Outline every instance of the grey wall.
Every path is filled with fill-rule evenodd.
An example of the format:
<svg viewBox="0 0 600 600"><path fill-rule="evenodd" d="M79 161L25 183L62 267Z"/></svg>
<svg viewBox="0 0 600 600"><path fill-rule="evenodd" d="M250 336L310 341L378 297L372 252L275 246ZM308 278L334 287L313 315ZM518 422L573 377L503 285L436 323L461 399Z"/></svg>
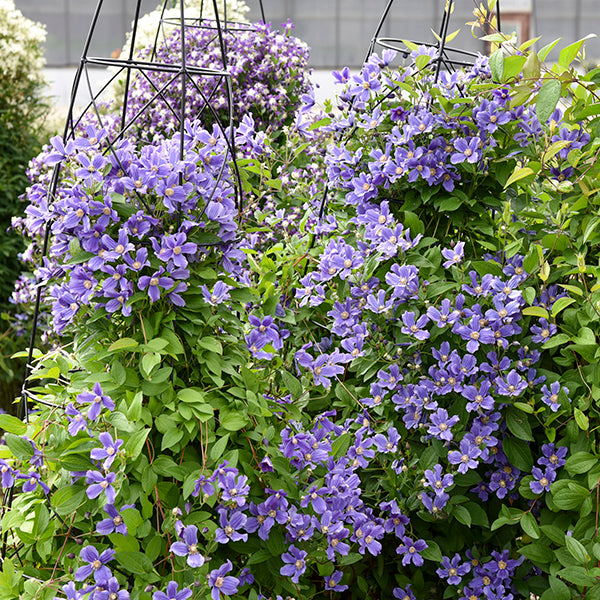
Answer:
<svg viewBox="0 0 600 600"><path fill-rule="evenodd" d="M311 46L312 66L318 68L339 67L345 65L357 67L361 64L387 0L262 0L267 19L277 26L289 17L295 24L295 34ZM46 24L48 29L47 58L48 66L58 66L78 63L85 37L98 0L16 0L17 7L28 17ZM532 35L542 35L542 45L563 36L563 44L573 41L589 33L600 32L600 0L537 0L533 2ZM438 30L445 0L396 0L382 31L382 36L427 41L434 41L430 28ZM120 48L133 18L135 0L103 0L102 15L91 52L105 57ZM461 32L451 45L473 51L483 51L483 44L471 36L470 28L463 24L472 18L473 0L457 0L449 31L461 28ZM594 39L586 43L589 58L600 58L600 39ZM150 12L160 0L142 0L142 13ZM246 0L251 8L251 18L259 19L258 0ZM556 58L556 51L550 58Z"/></svg>

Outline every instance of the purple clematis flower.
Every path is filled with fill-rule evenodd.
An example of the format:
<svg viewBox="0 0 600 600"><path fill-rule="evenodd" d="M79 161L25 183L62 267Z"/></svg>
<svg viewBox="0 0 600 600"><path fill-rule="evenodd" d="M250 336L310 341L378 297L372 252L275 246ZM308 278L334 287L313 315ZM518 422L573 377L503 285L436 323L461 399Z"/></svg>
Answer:
<svg viewBox="0 0 600 600"><path fill-rule="evenodd" d="M402 543L396 550L397 554L403 555L402 564L406 566L412 562L416 566L423 566L424 560L420 553L429 546L427 544L424 540L419 540L413 541L410 537L406 536L402 539Z"/></svg>
<svg viewBox="0 0 600 600"><path fill-rule="evenodd" d="M93 594L93 600L130 600L130 593L125 589L121 589L119 582L115 577L111 577L107 582L103 583L103 590L96 589Z"/></svg>
<svg viewBox="0 0 600 600"><path fill-rule="evenodd" d="M88 470L86 473L86 482L90 484L86 492L89 499L97 498L100 494L105 493L107 502L110 504L114 504L116 493L113 487L116 477L116 473L108 473L104 476L100 471Z"/></svg>
<svg viewBox="0 0 600 600"><path fill-rule="evenodd" d="M19 476L19 471L15 470L4 460L0 458L0 470L2 487L9 488L13 486L14 482L15 475Z"/></svg>
<svg viewBox="0 0 600 600"><path fill-rule="evenodd" d="M76 409L72 403L69 403L65 411L65 413L69 422L68 429L67 427L68 432L71 436L75 436L79 431L89 431L87 424L87 420L85 416L80 411Z"/></svg>
<svg viewBox="0 0 600 600"><path fill-rule="evenodd" d="M77 401L81 403L90 403L91 405L87 412L88 419L95 420L97 419L103 407L110 411L114 410L115 404L111 398L103 393L102 389L99 383L95 383L92 392L86 392L82 393L77 396Z"/></svg>
<svg viewBox="0 0 600 600"><path fill-rule="evenodd" d="M430 415L430 421L431 423L428 428L428 433L439 439L447 441L454 439L450 428L460 420L457 414L449 418L447 410L440 407L436 412Z"/></svg>
<svg viewBox="0 0 600 600"><path fill-rule="evenodd" d="M560 406L559 399L559 395L561 387L559 382L553 382L548 390L548 386L545 385L541 388L542 396L541 400L554 412L558 410ZM566 394L568 394L569 389L562 387Z"/></svg>
<svg viewBox="0 0 600 600"><path fill-rule="evenodd" d="M123 440L117 439L113 441L112 436L107 431L99 434L99 440L102 444L102 448L95 448L91 450L90 457L94 460L104 460L103 467L106 471L110 468L115 459L120 447L123 443Z"/></svg>
<svg viewBox="0 0 600 600"><path fill-rule="evenodd" d="M26 474L20 474L18 478L26 480L22 488L24 492L30 492L36 490L39 484L45 494L49 494L50 488L42 481L41 477L37 472L32 471Z"/></svg>
<svg viewBox="0 0 600 600"><path fill-rule="evenodd" d="M245 526L247 519L246 515L240 511L236 511L228 515L226 510L220 510L220 523L221 527L216 530L215 535L215 541L222 544L228 543L230 541L247 541L248 537L247 533L240 533L239 531Z"/></svg>
<svg viewBox="0 0 600 600"><path fill-rule="evenodd" d="M464 242L458 242L453 248L449 249L443 249L441 252L442 256L447 260L443 264L444 268L448 268L453 265L458 264L463 261L464 255Z"/></svg>
<svg viewBox="0 0 600 600"><path fill-rule="evenodd" d="M113 504L108 504L103 507L105 512L109 515L109 518L103 520L98 523L96 527L96 530L99 534L106 535L116 532L126 536L128 532L127 527L122 516ZM129 505L124 505L121 509L121 511L131 508L135 508L133 504Z"/></svg>
<svg viewBox="0 0 600 600"><path fill-rule="evenodd" d="M528 386L526 380L521 377L515 369L512 369L505 378L497 377L495 381L496 388L498 393L505 396L518 397Z"/></svg>
<svg viewBox="0 0 600 600"><path fill-rule="evenodd" d="M162 267L151 276L143 276L138 279L138 288L141 290L148 288L148 294L152 303L158 301L160 297L160 287L166 290L172 288L174 284L174 280L170 277L163 276L164 268Z"/></svg>
<svg viewBox="0 0 600 600"><path fill-rule="evenodd" d="M306 566L305 559L307 555L307 552L302 550L297 549L293 544L289 548L290 551L283 554L282 558L285 564L280 570L280 574L291 578L294 583L299 583L299 578L306 570Z"/></svg>
<svg viewBox="0 0 600 600"><path fill-rule="evenodd" d="M324 577L325 583L325 589L332 591L340 592L348 589L348 586L340 584L340 582L343 576L343 572L335 570L331 575Z"/></svg>
<svg viewBox="0 0 600 600"><path fill-rule="evenodd" d="M179 556L183 557L187 556L187 564L191 567L196 568L200 567L204 564L205 560L198 548L198 537L197 535L198 529L195 525L191 525L184 528L180 536L185 541L181 542L175 542L170 546L170 551Z"/></svg>
<svg viewBox="0 0 600 600"><path fill-rule="evenodd" d="M451 464L458 465L458 472L464 474L470 469L474 469L478 466L479 462L477 459L481 454L481 450L477 445L464 438L462 439L459 446L460 451L452 451L448 453L448 460Z"/></svg>
<svg viewBox="0 0 600 600"><path fill-rule="evenodd" d="M197 245L191 242L187 242L187 237L185 233L179 233L172 235L167 235L162 241L162 247L156 239L152 238L152 242L153 248L160 260L164 261L168 261L177 268L185 268L188 263L185 254L195 254L197 251Z"/></svg>
<svg viewBox="0 0 600 600"><path fill-rule="evenodd" d="M231 298L229 292L233 288L226 284L221 281L217 281L214 286L212 292L209 291L206 285L201 286L202 292L205 301L213 306L223 303Z"/></svg>
<svg viewBox="0 0 600 600"><path fill-rule="evenodd" d="M559 468L565 465L566 461L565 458L568 452L568 448L565 446L557 447L552 443L548 444L542 444L542 450L543 456L537 460L538 464L555 469Z"/></svg>
<svg viewBox="0 0 600 600"><path fill-rule="evenodd" d="M402 314L402 320L404 325L401 329L402 333L412 336L421 341L430 338L430 332L422 328L429 322L429 318L426 314L420 316L417 320L415 313L411 311L407 311Z"/></svg>
<svg viewBox="0 0 600 600"><path fill-rule="evenodd" d="M222 594L230 596L237 593L240 582L238 578L230 575L227 575L233 568L231 561L227 559L227 562L217 569L211 571L208 577L208 583L211 588L211 596L213 600L219 600Z"/></svg>
<svg viewBox="0 0 600 600"><path fill-rule="evenodd" d="M113 575L110 570L105 564L111 561L116 553L114 549L108 549L99 554L97 549L93 546L89 545L83 548L80 553L80 558L88 564L81 567L75 572L75 579L78 581L83 581L93 574L95 582L106 581Z"/></svg>
<svg viewBox="0 0 600 600"><path fill-rule="evenodd" d="M471 564L467 562L460 564L461 560L460 554L456 553L452 560L444 556L441 562L442 568L438 568L436 572L440 577L447 580L448 584L453 585L458 585L461 581L463 576L471 570Z"/></svg>
<svg viewBox="0 0 600 600"><path fill-rule="evenodd" d="M549 467L548 467L543 471L537 467L533 467L532 471L533 479L530 483L530 489L536 494L540 494L545 491L550 491L551 484L553 483L556 478L556 471Z"/></svg>
<svg viewBox="0 0 600 600"><path fill-rule="evenodd" d="M543 318L540 318L539 325L532 325L530 330L533 335L532 342L537 343L543 344L551 337L556 333L557 329L556 325L552 324L549 324L547 320Z"/></svg>
<svg viewBox="0 0 600 600"><path fill-rule="evenodd" d="M153 600L187 600L192 594L192 590L186 587L182 588L181 591L178 591L178 585L176 581L171 581L167 586L166 593L161 591L157 591L152 595Z"/></svg>
<svg viewBox="0 0 600 600"><path fill-rule="evenodd" d="M459 138L454 141L454 147L456 152L451 155L450 160L451 164L457 164L465 162L465 161L472 164L478 162L482 156L482 152L480 146L482 141L477 137L472 137L468 138Z"/></svg>

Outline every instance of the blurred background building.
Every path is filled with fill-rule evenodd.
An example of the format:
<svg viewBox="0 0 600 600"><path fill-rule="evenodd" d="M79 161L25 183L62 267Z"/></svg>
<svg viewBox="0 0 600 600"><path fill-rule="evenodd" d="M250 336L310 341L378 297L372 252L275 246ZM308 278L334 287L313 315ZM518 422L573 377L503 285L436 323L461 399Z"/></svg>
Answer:
<svg viewBox="0 0 600 600"><path fill-rule="evenodd" d="M278 25L289 18L295 25L295 34L310 45L312 67L322 69L344 66L357 67L361 65L371 38L388 0L263 0L266 16L273 24ZM500 0L502 29L506 33L516 30L520 41L542 35L542 46L561 36L564 44L574 41L590 33L600 32L600 0ZM37 0L16 0L16 6L28 17L47 25L47 63L50 68L77 64L97 0L52 0L48 3ZM438 30L445 0L396 0L391 13L382 31L382 36L423 41L435 41L431 29ZM104 0L103 13L104 22L100 24L103 36L94 52L106 56L120 49L132 22L135 0ZM450 31L462 29L451 45L473 51L485 51L484 44L472 36L466 22L472 20L472 11L476 4L473 0L456 0ZM600 39L596 38L586 44L589 60L600 59ZM259 20L258 0L246 0L251 9L250 20ZM159 0L142 0L143 13L150 12L159 4Z"/></svg>

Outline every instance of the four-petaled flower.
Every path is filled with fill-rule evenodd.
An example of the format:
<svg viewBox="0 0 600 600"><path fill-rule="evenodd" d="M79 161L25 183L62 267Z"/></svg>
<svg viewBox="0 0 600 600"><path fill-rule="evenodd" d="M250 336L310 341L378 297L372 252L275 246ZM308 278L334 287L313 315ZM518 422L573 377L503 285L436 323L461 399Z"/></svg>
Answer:
<svg viewBox="0 0 600 600"><path fill-rule="evenodd" d="M282 559L285 563L280 570L280 574L291 578L294 583L299 583L299 578L306 570L307 566L305 560L307 553L306 551L300 550L293 545L289 545L289 552L282 554Z"/></svg>
<svg viewBox="0 0 600 600"><path fill-rule="evenodd" d="M87 412L87 418L91 420L96 420L100 414L102 407L106 408L107 410L112 411L115 407L115 403L109 396L105 395L99 383L95 383L92 389L92 392L88 392L80 393L77 397L77 401L81 403L89 403L90 405Z"/></svg>
<svg viewBox="0 0 600 600"><path fill-rule="evenodd" d="M211 596L213 600L219 600L221 594L230 596L236 593L240 584L240 580L233 576L227 575L233 568L231 561L227 559L227 562L217 569L212 570L208 576L208 583L211 589Z"/></svg>
<svg viewBox="0 0 600 600"><path fill-rule="evenodd" d="M152 599L155 600L188 600L192 594L192 590L186 587L185 587L178 591L178 582L172 581L167 584L166 592L158 591L154 592Z"/></svg>
<svg viewBox="0 0 600 600"><path fill-rule="evenodd" d="M464 255L464 242L457 242L452 249L448 249L446 248L441 251L442 255L446 260L443 264L444 268L448 268L453 265L462 262Z"/></svg>
<svg viewBox="0 0 600 600"><path fill-rule="evenodd" d="M171 546L169 550L178 556L187 557L187 564L191 567L195 568L200 567L204 564L205 560L198 547L198 528L194 525L189 525L184 528L180 536L183 540L182 542L174 542Z"/></svg>
<svg viewBox="0 0 600 600"><path fill-rule="evenodd" d="M85 581L92 573L96 582L105 581L109 579L112 575L111 570L105 565L113 559L116 553L113 549L106 549L100 554L94 546L88 545L83 548L80 553L80 558L88 564L80 567L75 574L76 581Z"/></svg>

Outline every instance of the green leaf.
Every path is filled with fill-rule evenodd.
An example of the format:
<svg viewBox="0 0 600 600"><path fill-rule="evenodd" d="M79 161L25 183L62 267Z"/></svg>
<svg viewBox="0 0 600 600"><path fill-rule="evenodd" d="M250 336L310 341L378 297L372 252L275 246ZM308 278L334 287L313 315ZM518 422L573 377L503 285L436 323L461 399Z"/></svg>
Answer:
<svg viewBox="0 0 600 600"><path fill-rule="evenodd" d="M452 512L452 516L454 516L458 522L470 527L472 521L471 516L467 508L463 506L459 505L454 507L454 509Z"/></svg>
<svg viewBox="0 0 600 600"><path fill-rule="evenodd" d="M13 454L17 459L25 461L32 457L34 453L33 445L22 437L9 433L5 433L5 440L7 445Z"/></svg>
<svg viewBox="0 0 600 600"><path fill-rule="evenodd" d="M332 121L333 120L329 117L325 117L311 124L308 131L312 131L321 127L329 125Z"/></svg>
<svg viewBox="0 0 600 600"><path fill-rule="evenodd" d="M530 306L523 309L522 314L525 316L536 316L536 317L548 319L549 315L548 311L540 306Z"/></svg>
<svg viewBox="0 0 600 600"><path fill-rule="evenodd" d="M531 472L533 465L533 458L529 447L526 441L519 439L510 437L506 437L503 441L503 449L510 463L522 471Z"/></svg>
<svg viewBox="0 0 600 600"><path fill-rule="evenodd" d="M577 424L581 430L586 431L589 429L589 419L579 408L575 407L574 410L574 417Z"/></svg>
<svg viewBox="0 0 600 600"><path fill-rule="evenodd" d="M600 583L598 583L592 587L590 587L586 590L585 597L586 600L600 600Z"/></svg>
<svg viewBox="0 0 600 600"><path fill-rule="evenodd" d="M67 486L56 491L51 498L51 503L57 513L61 516L74 513L79 506L83 503L85 494L84 490L75 486Z"/></svg>
<svg viewBox="0 0 600 600"><path fill-rule="evenodd" d="M143 430L136 431L127 441L124 446L124 449L127 455L131 457L132 460L135 460L140 454L148 436L150 429L141 429Z"/></svg>
<svg viewBox="0 0 600 600"><path fill-rule="evenodd" d="M153 370L156 366L160 365L161 361L161 355L157 353L147 353L143 355L141 362L141 371L145 378L149 378Z"/></svg>
<svg viewBox="0 0 600 600"><path fill-rule="evenodd" d="M12 528L19 527L25 520L25 516L18 510L14 509L7 512L3 515L2 522L2 527L3 531L7 531Z"/></svg>
<svg viewBox="0 0 600 600"><path fill-rule="evenodd" d="M506 82L517 79L519 78L523 68L527 59L526 56L518 55L514 55L505 56L503 74L502 78L504 82Z"/></svg>
<svg viewBox="0 0 600 600"><path fill-rule="evenodd" d="M420 55L416 57L415 64L417 68L417 69L421 70L428 65L431 60L431 57L427 55L423 54Z"/></svg>
<svg viewBox="0 0 600 600"><path fill-rule="evenodd" d="M12 433L18 435L23 435L27 429L27 425L21 420L14 416L7 414L0 414L0 428L7 432Z"/></svg>
<svg viewBox="0 0 600 600"><path fill-rule="evenodd" d="M536 250L534 246L532 246L528 253L523 261L523 268L526 273L532 273L534 269L539 265L539 261Z"/></svg>
<svg viewBox="0 0 600 600"><path fill-rule="evenodd" d="M550 349L565 343L569 341L570 337L566 334L559 334L553 336L546 341L543 345L544 349Z"/></svg>
<svg viewBox="0 0 600 600"><path fill-rule="evenodd" d="M537 522L534 516L529 512L525 512L521 518L520 523L523 530L529 536L534 539L539 539L540 535L540 530Z"/></svg>
<svg viewBox="0 0 600 600"><path fill-rule="evenodd" d="M518 439L528 441L534 441L534 439L529 421L527 415L517 409L511 408L507 411L506 419L508 428Z"/></svg>
<svg viewBox="0 0 600 600"><path fill-rule="evenodd" d="M454 211L463 206L464 202L462 199L454 196L443 199L437 206L438 210L444 212L450 212Z"/></svg>
<svg viewBox="0 0 600 600"><path fill-rule="evenodd" d="M571 600L571 594L567 585L563 582L555 577L549 577L550 589L549 591L551 600Z"/></svg>
<svg viewBox="0 0 600 600"><path fill-rule="evenodd" d="M272 188L276 189L278 191L282 189L282 184L283 186L282 180L278 179L267 179L266 181L265 179L265 184Z"/></svg>
<svg viewBox="0 0 600 600"><path fill-rule="evenodd" d="M186 388L178 391L177 397L180 401L193 404L206 404L206 394L202 389L198 388Z"/></svg>
<svg viewBox="0 0 600 600"><path fill-rule="evenodd" d="M133 508L122 510L121 514L130 535L135 535L136 531L138 527L143 521L139 511Z"/></svg>
<svg viewBox="0 0 600 600"><path fill-rule="evenodd" d="M598 457L588 452L578 452L573 454L566 460L565 469L572 474L581 474L591 471L598 463Z"/></svg>
<svg viewBox="0 0 600 600"><path fill-rule="evenodd" d="M203 348L215 353L222 355L223 353L223 348L221 342L213 337L201 337L198 341L198 345Z"/></svg>
<svg viewBox="0 0 600 600"><path fill-rule="evenodd" d="M153 566L151 560L143 553L130 551L128 552L117 552L114 557L124 570L130 573L141 575L151 574L153 570Z"/></svg>
<svg viewBox="0 0 600 600"><path fill-rule="evenodd" d="M252 553L249 558L246 562L247 565L259 564L265 562L270 559L271 559L272 555L270 551L266 549L262 549Z"/></svg>
<svg viewBox="0 0 600 600"><path fill-rule="evenodd" d="M583 564L587 564L591 558L587 552L583 544L574 538L567 535L565 535L565 544L570 554L579 562Z"/></svg>
<svg viewBox="0 0 600 600"><path fill-rule="evenodd" d="M162 439L161 444L161 451L172 448L183 438L184 432L176 427L172 427L165 433Z"/></svg>
<svg viewBox="0 0 600 600"><path fill-rule="evenodd" d="M554 552L545 544L539 542L535 542L519 549L518 552L533 562L540 563L549 563L554 561Z"/></svg>
<svg viewBox="0 0 600 600"><path fill-rule="evenodd" d="M582 586L592 586L596 584L597 580L587 572L585 568L578 566L569 566L557 572L556 575L561 577L571 583Z"/></svg>
<svg viewBox="0 0 600 600"><path fill-rule="evenodd" d="M153 470L149 468L145 468L142 473L140 483L141 481L143 491L147 494L151 494L158 480L158 476Z"/></svg>
<svg viewBox="0 0 600 600"><path fill-rule="evenodd" d="M301 396L303 392L303 388L301 382L293 375L287 370L283 369L281 372L283 383L294 399Z"/></svg>
<svg viewBox="0 0 600 600"><path fill-rule="evenodd" d="M229 439L229 434L225 434L225 435L215 442L212 447L210 451L210 459L216 462L220 460L224 453Z"/></svg>
<svg viewBox="0 0 600 600"><path fill-rule="evenodd" d="M537 117L542 125L548 120L555 109L561 96L562 88L562 84L560 80L553 78L545 78L538 94L535 108Z"/></svg>
<svg viewBox="0 0 600 600"><path fill-rule="evenodd" d="M596 346L596 340L594 332L590 328L586 327L581 327L577 335L572 340L575 344L587 346Z"/></svg>
<svg viewBox="0 0 600 600"><path fill-rule="evenodd" d="M565 486L557 488L557 482L555 482L551 488L552 500L557 508L563 510L575 510L579 508L585 499L589 496L590 492L582 486L574 482L570 482Z"/></svg>
<svg viewBox="0 0 600 600"><path fill-rule="evenodd" d="M534 407L529 404L528 404L521 402L514 402L514 407L528 414L533 414L534 412Z"/></svg>
<svg viewBox="0 0 600 600"><path fill-rule="evenodd" d="M127 338L122 338L116 341L109 346L108 352L113 352L130 349L136 348L139 344L136 340L126 337Z"/></svg>
<svg viewBox="0 0 600 600"><path fill-rule="evenodd" d="M560 37L552 42L543 47L538 53L539 60L543 62L552 50L558 43L561 39Z"/></svg>
<svg viewBox="0 0 600 600"><path fill-rule="evenodd" d="M547 524L549 525L542 525L540 528L544 534L553 542L559 545L562 545L564 541L564 530L560 527L553 525Z"/></svg>
<svg viewBox="0 0 600 600"><path fill-rule="evenodd" d="M152 468L154 472L165 477L174 477L179 478L180 473L180 469L177 465L172 458L166 455L159 455L152 464Z"/></svg>
<svg viewBox="0 0 600 600"><path fill-rule="evenodd" d="M585 37L573 43L561 50L558 61L559 65L565 69L567 69L577 56L578 53L586 40L591 38L596 37L595 34L590 34Z"/></svg>
<svg viewBox="0 0 600 600"><path fill-rule="evenodd" d="M427 560L429 560L438 563L442 561L443 557L442 553L438 544L434 541L426 540L428 547L420 552L421 556Z"/></svg>
<svg viewBox="0 0 600 600"><path fill-rule="evenodd" d="M502 81L503 74L504 68L504 55L501 47L489 56L489 64L493 80L497 83Z"/></svg>
<svg viewBox="0 0 600 600"><path fill-rule="evenodd" d="M247 425L249 421L247 417L240 412L235 410L221 410L219 419L221 426L222 426L229 431L235 432L241 429Z"/></svg>
<svg viewBox="0 0 600 600"><path fill-rule="evenodd" d="M554 317L560 312L570 305L576 301L574 298L565 297L561 297L554 303L552 307L551 314Z"/></svg>
<svg viewBox="0 0 600 600"><path fill-rule="evenodd" d="M127 416L130 421L135 422L139 420L142 412L143 393L141 392L136 393L127 410Z"/></svg>

